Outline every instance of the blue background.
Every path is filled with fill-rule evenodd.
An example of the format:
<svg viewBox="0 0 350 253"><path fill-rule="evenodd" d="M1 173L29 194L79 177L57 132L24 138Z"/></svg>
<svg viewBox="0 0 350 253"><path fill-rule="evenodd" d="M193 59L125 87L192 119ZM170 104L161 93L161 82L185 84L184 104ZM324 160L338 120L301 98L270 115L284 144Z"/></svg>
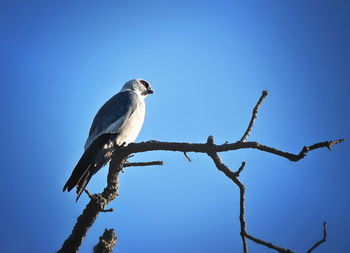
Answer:
<svg viewBox="0 0 350 253"><path fill-rule="evenodd" d="M257 121L249 139L297 154L304 145L332 139L345 138L345 142L334 147L330 153L327 149L317 150L298 163L255 150L232 151L222 154L223 161L235 171L244 160L248 163L240 178L246 186L246 216L248 232L254 236L303 253L322 237L322 221L328 222L328 240L316 252L349 252L350 225L349 142L350 21L349 1L199 1L1 1L0 16L1 149L0 210L0 252L52 252L59 249L88 200L86 194L75 204L75 193L62 192L62 188L81 155L92 119L101 105L118 91L126 81L137 77L147 79L156 92L147 98L146 120L137 141L151 140L205 142L208 135L214 135L216 143L234 142L243 135L251 116L251 111L264 89L271 92L260 109ZM129 168L120 176L120 197L108 206L116 210L112 213L101 214L83 242L80 252L90 252L105 228L115 228L118 236L116 252L242 252L239 222L239 189L217 169L206 155L189 153L191 164L181 153L165 152L150 152L136 155L131 161L164 160L165 166ZM107 169L103 168L87 186L92 193L101 192L106 184ZM250 252L272 252L249 241Z"/></svg>

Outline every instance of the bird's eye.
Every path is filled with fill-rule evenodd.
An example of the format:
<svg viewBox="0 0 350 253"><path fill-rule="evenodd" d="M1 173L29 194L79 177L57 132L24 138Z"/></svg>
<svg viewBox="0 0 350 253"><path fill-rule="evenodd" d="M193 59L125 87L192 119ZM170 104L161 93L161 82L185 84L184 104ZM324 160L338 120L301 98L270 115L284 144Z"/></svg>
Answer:
<svg viewBox="0 0 350 253"><path fill-rule="evenodd" d="M140 83L144 85L148 90L149 86L148 82L144 81L145 80L140 80Z"/></svg>

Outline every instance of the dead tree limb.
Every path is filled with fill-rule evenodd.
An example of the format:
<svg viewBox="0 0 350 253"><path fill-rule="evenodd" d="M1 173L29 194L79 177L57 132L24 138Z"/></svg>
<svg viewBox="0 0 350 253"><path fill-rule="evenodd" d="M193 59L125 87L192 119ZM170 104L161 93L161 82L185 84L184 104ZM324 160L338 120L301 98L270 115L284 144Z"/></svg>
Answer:
<svg viewBox="0 0 350 253"><path fill-rule="evenodd" d="M343 139L321 142L308 146L304 146L298 154L289 153L257 142L246 142L256 119L258 110L265 97L267 96L267 92L263 92L258 102L253 111L252 117L246 131L241 140L233 143L225 143L220 145L216 145L212 136L209 136L205 143L167 142L162 142L153 140L139 143L132 143L125 147L117 147L111 160L107 180L107 185L103 192L99 194L92 194L88 193L90 200L83 212L78 218L71 234L63 244L61 249L57 252L77 252L89 229L93 224L100 212L107 212L112 210L104 208L118 196L119 182L119 172L123 171L123 167L138 166L161 165L161 161L148 162L144 163L126 163L127 159L137 153L159 150L181 152L190 160L187 154L189 152L193 152L206 154L211 157L216 167L235 183L240 188L240 214L241 234L244 253L248 253L247 238L255 242L283 253L292 253L293 251L276 246L271 243L256 238L247 233L245 217L245 187L238 178L244 168L245 162L243 162L240 168L235 172L231 171L221 160L218 153L242 149L255 149L282 157L294 162L304 158L309 151L324 147L331 149L332 145L342 142ZM313 246L308 252L310 252L326 240L326 232L324 232L324 238ZM114 134L109 134L111 138Z"/></svg>
<svg viewBox="0 0 350 253"><path fill-rule="evenodd" d="M78 218L76 223L71 234L62 246L62 247L58 252L64 253L69 252L78 252L79 248L89 229L92 226L100 212L104 212L106 206L113 200L118 196L119 184L119 174L125 161L128 155L119 151L113 158L110 163L108 176L107 179L107 186L102 193L90 195L90 200L83 212Z"/></svg>

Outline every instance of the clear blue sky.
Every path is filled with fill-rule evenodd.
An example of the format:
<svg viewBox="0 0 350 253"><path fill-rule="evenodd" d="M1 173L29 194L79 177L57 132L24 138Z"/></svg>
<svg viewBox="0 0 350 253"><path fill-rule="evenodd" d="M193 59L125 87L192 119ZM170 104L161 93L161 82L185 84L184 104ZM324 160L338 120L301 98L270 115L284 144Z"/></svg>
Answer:
<svg viewBox="0 0 350 253"><path fill-rule="evenodd" d="M322 236L322 221L328 221L328 241L317 252L345 252L349 250L350 226L349 142L350 26L349 1L214 1L2 1L0 11L1 154L2 174L0 181L0 252L52 252L59 249L88 200L84 194L76 204L74 193L61 192L63 186L81 155L92 119L101 105L118 91L126 81L137 77L147 79L156 92L147 99L146 120L137 141L151 140L205 142L208 135L214 135L216 142L236 141L243 135L250 118L252 109L264 88L270 92L262 106L250 139L291 152L299 152L302 146L329 139L346 138L345 142L336 146L331 152L325 149L314 151L297 164L253 149L222 154L223 161L234 170L244 161L248 163L240 178L246 186L246 217L248 231L255 236L302 253ZM239 232L239 193L237 187L218 170L206 155L190 153L191 163L180 153L150 152L134 156L133 161L164 160L165 166L127 169L120 179L120 197L111 204L115 212L100 215L84 241L80 252L90 252L105 228L115 228L118 235L117 252L241 252L242 247ZM103 168L87 187L92 193L101 192L105 186L107 169ZM272 252L249 241L250 252Z"/></svg>

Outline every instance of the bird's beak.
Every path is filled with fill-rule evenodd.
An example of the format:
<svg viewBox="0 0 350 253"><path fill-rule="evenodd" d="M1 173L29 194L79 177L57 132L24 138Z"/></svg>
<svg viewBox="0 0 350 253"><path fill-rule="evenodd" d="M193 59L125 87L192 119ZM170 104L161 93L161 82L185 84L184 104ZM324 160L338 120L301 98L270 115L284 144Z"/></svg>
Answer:
<svg viewBox="0 0 350 253"><path fill-rule="evenodd" d="M155 92L151 89L153 88L149 88L147 89L148 93L149 94L153 94Z"/></svg>

